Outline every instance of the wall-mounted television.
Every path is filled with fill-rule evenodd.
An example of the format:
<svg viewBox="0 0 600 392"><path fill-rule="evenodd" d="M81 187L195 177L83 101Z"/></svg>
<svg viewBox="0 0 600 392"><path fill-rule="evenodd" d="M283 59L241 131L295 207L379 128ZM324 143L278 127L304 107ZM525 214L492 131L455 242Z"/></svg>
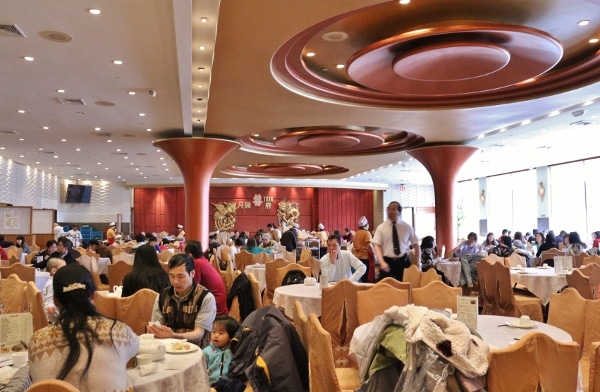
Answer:
<svg viewBox="0 0 600 392"><path fill-rule="evenodd" d="M92 190L92 186L88 185L67 184L67 190L65 200L66 203L90 203Z"/></svg>

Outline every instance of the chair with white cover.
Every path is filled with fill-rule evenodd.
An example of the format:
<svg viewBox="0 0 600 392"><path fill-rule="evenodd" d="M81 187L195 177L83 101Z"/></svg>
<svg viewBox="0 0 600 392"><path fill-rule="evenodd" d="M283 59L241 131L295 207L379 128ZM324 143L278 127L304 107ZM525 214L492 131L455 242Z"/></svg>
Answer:
<svg viewBox="0 0 600 392"><path fill-rule="evenodd" d="M412 289L412 303L418 306L423 306L432 309L452 309L453 314L457 312L457 297L462 295L462 288L458 287L451 287L440 281L433 281L423 287Z"/></svg>
<svg viewBox="0 0 600 392"><path fill-rule="evenodd" d="M386 283L379 282L366 290L357 292L358 323L361 325L369 322L379 315L383 314L383 312L393 306L406 306L409 302L409 290L398 289Z"/></svg>
<svg viewBox="0 0 600 392"><path fill-rule="evenodd" d="M568 288L559 293L552 293L550 297L548 312L547 324L555 326L567 332L571 335L572 339L583 347L583 341L585 322L584 314L586 301L575 288Z"/></svg>
<svg viewBox="0 0 600 392"><path fill-rule="evenodd" d="M531 391L542 390L546 392L556 392L573 391L577 390L578 375L579 345L575 342L558 342L542 332L530 332L513 345L503 349L491 350L488 355L489 368L487 374L487 382L488 390L496 392ZM515 372L515 369L526 369L526 371Z"/></svg>
<svg viewBox="0 0 600 392"><path fill-rule="evenodd" d="M113 259L112 257L113 264L118 263L116 262L122 261L130 265L133 265L135 255L123 252L117 255L113 255Z"/></svg>
<svg viewBox="0 0 600 392"><path fill-rule="evenodd" d="M573 289L577 290L582 297L589 300L593 299L593 294L590 277L586 276L581 270L577 269L573 270L571 274L567 274L566 278L568 287L575 288Z"/></svg>
<svg viewBox="0 0 600 392"><path fill-rule="evenodd" d="M338 367L334 366L334 354L332 350L332 343L331 336L321 325L316 315L312 313L308 316L307 331L308 338L309 374L309 390L312 392L332 392L353 391L361 385L357 369L352 367Z"/></svg>

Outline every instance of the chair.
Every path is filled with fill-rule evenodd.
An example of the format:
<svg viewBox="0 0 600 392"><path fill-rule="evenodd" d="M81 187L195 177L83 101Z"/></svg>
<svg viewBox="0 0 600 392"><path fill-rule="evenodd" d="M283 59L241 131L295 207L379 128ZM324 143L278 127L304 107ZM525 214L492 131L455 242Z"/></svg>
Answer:
<svg viewBox="0 0 600 392"><path fill-rule="evenodd" d="M37 255L37 252L32 252L26 256L25 263L27 265L31 265L33 260Z"/></svg>
<svg viewBox="0 0 600 392"><path fill-rule="evenodd" d="M94 285L96 286L96 290L101 291L109 291L110 287L108 284L105 284L101 282L98 266L99 255L95 254L94 255L94 256L90 258L91 268L91 273ZM89 251L88 254L89 256Z"/></svg>
<svg viewBox="0 0 600 392"><path fill-rule="evenodd" d="M587 390L591 392L596 392L600 391L600 342L593 342L591 348L589 364L589 381L587 386Z"/></svg>
<svg viewBox="0 0 600 392"><path fill-rule="evenodd" d="M423 287L427 285L431 282L437 281L441 281L441 275L438 274L434 268L430 268L425 272L421 272L421 274L420 285L417 287Z"/></svg>
<svg viewBox="0 0 600 392"><path fill-rule="evenodd" d="M116 247L112 252L113 257L114 257L121 254L121 253L125 253L125 251L124 249L120 247Z"/></svg>
<svg viewBox="0 0 600 392"><path fill-rule="evenodd" d="M302 248L300 255L299 261L301 262L304 260L310 259L312 256L311 250L308 248Z"/></svg>
<svg viewBox="0 0 600 392"><path fill-rule="evenodd" d="M565 256L565 252L555 248L552 248L547 251L545 251L541 252L540 257L540 264L542 264L545 262L551 261L550 265L553 265L555 255L556 256Z"/></svg>
<svg viewBox="0 0 600 392"><path fill-rule="evenodd" d="M361 385L357 368L343 368L334 366L334 354L332 350L332 337L321 325L315 314L311 313L308 317L307 328L305 332L307 331L309 346L308 354L309 358L309 390L312 392L330 392L353 391Z"/></svg>
<svg viewBox="0 0 600 392"><path fill-rule="evenodd" d="M412 297L411 293L412 291L412 287L411 283L407 282L401 282L392 277L387 277L377 282L380 283L385 283L390 285L398 289L408 290L409 292L409 297L408 299L409 303L412 303Z"/></svg>
<svg viewBox="0 0 600 392"><path fill-rule="evenodd" d="M94 305L99 313L107 317L115 319L117 318L116 303L117 298L115 296L111 296L100 292L96 292L94 299Z"/></svg>
<svg viewBox="0 0 600 392"><path fill-rule="evenodd" d="M5 251L9 259L14 256L20 263L22 253L22 249L17 247L13 245L6 248Z"/></svg>
<svg viewBox="0 0 600 392"><path fill-rule="evenodd" d="M33 322L33 330L34 332L44 327L48 326L48 320L44 309L42 293L36 286L34 282L28 282L25 291L25 296L27 304L28 311L32 314Z"/></svg>
<svg viewBox="0 0 600 392"><path fill-rule="evenodd" d="M12 255L9 257L8 266L10 266L16 264L20 264L20 257L17 257L16 255Z"/></svg>
<svg viewBox="0 0 600 392"><path fill-rule="evenodd" d="M515 252L513 252L509 257L505 257L504 260L504 265L508 267L518 267L516 266L526 267L526 261L524 257Z"/></svg>
<svg viewBox="0 0 600 392"><path fill-rule="evenodd" d="M276 269L276 274L277 284L275 288L279 287L279 286L283 285L286 275L291 271L301 271L304 275L305 278L311 276L311 268L302 266L296 263L290 263L285 266Z"/></svg>
<svg viewBox="0 0 600 392"><path fill-rule="evenodd" d="M348 367L350 363L354 363L354 359L350 357L348 351L350 342L355 329L359 325L358 316L357 292L366 290L370 286L359 284L354 284L346 278L333 286L322 289L321 306L321 321L324 329L329 332L331 336L332 344L336 367Z"/></svg>
<svg viewBox="0 0 600 392"><path fill-rule="evenodd" d="M305 314L299 301L295 301L293 309L293 320L294 326L303 344L305 349L308 353L309 349L308 334L308 330L307 322L308 324L308 319Z"/></svg>
<svg viewBox="0 0 600 392"><path fill-rule="evenodd" d="M575 342L564 343L555 341L546 334L539 332L530 332L513 345L508 348L490 351L488 355L489 368L487 374L487 382L488 390L496 392L531 391L542 390L546 392L554 392L575 391L577 387L579 351L579 345ZM515 369L523 369L524 371L515 372Z"/></svg>
<svg viewBox="0 0 600 392"><path fill-rule="evenodd" d="M593 295L590 277L586 276L581 270L575 269L571 274L567 274L566 278L568 287L574 288L584 299L593 299Z"/></svg>
<svg viewBox="0 0 600 392"><path fill-rule="evenodd" d="M265 264L265 275L266 287L263 294L263 305L271 305L275 289L278 285L277 269L284 267L291 263L283 259L276 259L275 261L269 262Z"/></svg>
<svg viewBox="0 0 600 392"><path fill-rule="evenodd" d="M40 247L39 246L35 244L31 244L30 246L30 250L32 254L35 253L36 253L40 251Z"/></svg>
<svg viewBox="0 0 600 392"><path fill-rule="evenodd" d="M490 254L483 259L487 259L490 263L494 263L499 262L503 264L504 264L504 258L499 256L495 254Z"/></svg>
<svg viewBox="0 0 600 392"><path fill-rule="evenodd" d="M483 307L482 314L502 315L506 316L519 317L522 315L527 315L533 320L543 322L542 306L540 298L528 297L514 294L511 285L509 268L505 267L503 263L491 263L485 258L477 263L478 278L480 287L480 291L483 298Z"/></svg>
<svg viewBox="0 0 600 392"><path fill-rule="evenodd" d="M8 277L9 275L14 274L18 276L21 280L26 282L31 281L35 282L35 269L24 265L19 263L15 263L7 267L0 267L0 275L4 278Z"/></svg>
<svg viewBox="0 0 600 392"><path fill-rule="evenodd" d="M416 265L412 264L409 268L405 269L403 273L403 277L402 281L410 283L412 288L420 287L421 275L421 274Z"/></svg>
<svg viewBox="0 0 600 392"><path fill-rule="evenodd" d="M259 309L263 307L263 303L262 298L260 291L260 283L252 273L248 273L247 275L251 285L252 295L254 301L255 309Z"/></svg>
<svg viewBox="0 0 600 392"><path fill-rule="evenodd" d="M398 289L386 283L378 283L364 291L360 291L356 293L357 299L358 323L361 325L369 322L389 308L396 305L401 307L409 304L409 290Z"/></svg>
<svg viewBox="0 0 600 392"><path fill-rule="evenodd" d="M259 252L258 254L254 254L253 257L253 264L265 264L273 260L273 256L272 256L266 252Z"/></svg>
<svg viewBox="0 0 600 392"><path fill-rule="evenodd" d="M224 283L225 288L228 295L235 279L242 272L239 270L235 271L233 262L228 254L226 259L224 260L227 266L225 271L218 270Z"/></svg>
<svg viewBox="0 0 600 392"><path fill-rule="evenodd" d="M131 296L122 298L116 298L116 318L126 324L138 335L140 335L146 332L146 326L151 319L153 307L158 293L150 289L141 289Z"/></svg>
<svg viewBox="0 0 600 392"><path fill-rule="evenodd" d="M598 290L600 283L600 264L592 262L578 269L582 272L582 273L590 278L590 283L592 291L592 299L598 299Z"/></svg>
<svg viewBox="0 0 600 392"><path fill-rule="evenodd" d="M241 250L240 252L235 255L235 265L237 270L243 271L247 265L249 265L253 264L253 254L248 252L245 250Z"/></svg>
<svg viewBox="0 0 600 392"><path fill-rule="evenodd" d="M10 313L21 313L27 311L26 293L25 293L27 282L22 281L16 274L12 274L5 278L0 280L0 301L4 306L3 314Z"/></svg>
<svg viewBox="0 0 600 392"><path fill-rule="evenodd" d="M281 249L280 247L280 249L277 253L276 257L280 257L288 261L292 262L296 262L296 253L294 252L289 252L284 249Z"/></svg>
<svg viewBox="0 0 600 392"><path fill-rule="evenodd" d="M600 265L600 256L595 254L591 255L589 255L583 259L583 264L586 265L592 263L596 263Z"/></svg>
<svg viewBox="0 0 600 392"><path fill-rule="evenodd" d="M113 256L112 260L113 264L122 261L130 265L133 265L135 255L123 252L116 255L113 254Z"/></svg>
<svg viewBox="0 0 600 392"><path fill-rule="evenodd" d="M37 382L31 385L25 392L81 392L77 388L65 381L54 379L45 379Z"/></svg>
<svg viewBox="0 0 600 392"><path fill-rule="evenodd" d="M123 261L120 261L113 264L108 265L108 273L109 291L112 293L114 286L121 286L124 278L128 273L132 271L133 266Z"/></svg>
<svg viewBox="0 0 600 392"><path fill-rule="evenodd" d="M587 388L590 383L590 374L600 372L600 369L591 368L592 362L593 350L594 343L600 342L600 329L598 325L600 321L600 300L586 300L584 307L584 325L583 346L581 352L580 364L583 381L584 390L592 391L592 388ZM597 384L600 380L595 378L594 376L595 384Z"/></svg>
<svg viewBox="0 0 600 392"><path fill-rule="evenodd" d="M167 250L166 250L159 253L158 256L159 261L163 263L168 263L170 259L174 256L174 253Z"/></svg>
<svg viewBox="0 0 600 392"><path fill-rule="evenodd" d="M583 345L584 327L585 323L584 316L585 300L575 288L568 288L559 293L552 293L550 297L547 323L562 329L569 333L574 341L578 343L582 349Z"/></svg>
<svg viewBox="0 0 600 392"><path fill-rule="evenodd" d="M458 287L451 287L440 281L433 281L423 287L412 289L412 303L419 306L424 306L433 309L442 309L451 308L453 313L457 313L457 297L462 295L462 288Z"/></svg>
<svg viewBox="0 0 600 392"><path fill-rule="evenodd" d="M573 268L579 268L587 264L583 261L587 258L591 256L585 252L583 252L573 257Z"/></svg>
<svg viewBox="0 0 600 392"><path fill-rule="evenodd" d="M312 256L311 256L307 258L307 259L299 261L298 264L305 267L309 267L311 271L312 276L318 279L318 278L320 274L320 261Z"/></svg>

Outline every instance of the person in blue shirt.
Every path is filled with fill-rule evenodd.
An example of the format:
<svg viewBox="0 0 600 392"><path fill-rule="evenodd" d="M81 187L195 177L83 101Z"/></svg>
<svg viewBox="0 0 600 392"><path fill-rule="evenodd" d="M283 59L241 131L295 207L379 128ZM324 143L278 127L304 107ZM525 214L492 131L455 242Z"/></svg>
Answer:
<svg viewBox="0 0 600 392"><path fill-rule="evenodd" d="M233 338L239 327L239 323L233 318L229 316L217 316L214 321L211 336L211 341L210 345L204 348L203 351L207 364L210 384L212 386L220 380L228 379L228 375L229 367L232 357L230 346L231 339Z"/></svg>

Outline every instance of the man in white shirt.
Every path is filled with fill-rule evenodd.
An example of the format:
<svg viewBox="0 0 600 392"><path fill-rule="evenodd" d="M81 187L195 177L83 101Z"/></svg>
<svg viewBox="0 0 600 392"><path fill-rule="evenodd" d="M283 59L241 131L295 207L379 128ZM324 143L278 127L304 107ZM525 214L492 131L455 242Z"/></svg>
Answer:
<svg viewBox="0 0 600 392"><path fill-rule="evenodd" d="M329 281L332 282L348 279L353 282L358 282L365 273L366 271L366 266L349 251L341 251L341 241L340 237L334 235L330 235L327 240L327 254L320 259L321 274L329 277Z"/></svg>

